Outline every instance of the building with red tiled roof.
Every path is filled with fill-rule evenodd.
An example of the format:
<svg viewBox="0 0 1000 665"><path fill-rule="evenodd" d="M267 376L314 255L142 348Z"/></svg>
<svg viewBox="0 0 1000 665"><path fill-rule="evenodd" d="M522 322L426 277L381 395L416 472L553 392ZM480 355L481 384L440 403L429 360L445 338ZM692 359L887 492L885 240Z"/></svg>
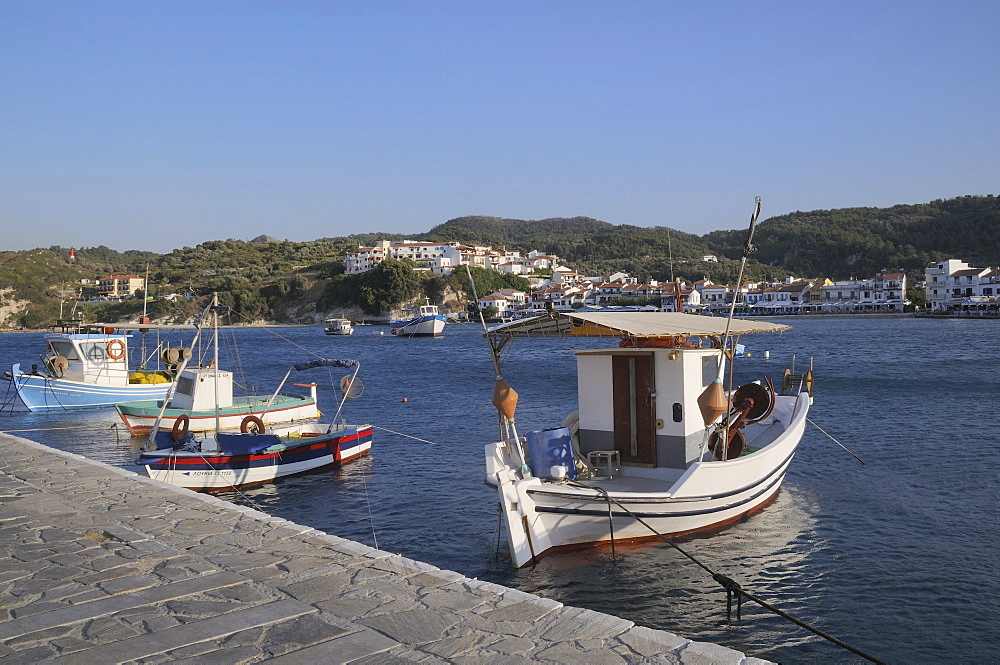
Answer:
<svg viewBox="0 0 1000 665"><path fill-rule="evenodd" d="M131 297L138 291L146 291L146 279L133 274L126 275L114 275L101 278L97 280L97 293L99 297L108 298L114 298Z"/></svg>

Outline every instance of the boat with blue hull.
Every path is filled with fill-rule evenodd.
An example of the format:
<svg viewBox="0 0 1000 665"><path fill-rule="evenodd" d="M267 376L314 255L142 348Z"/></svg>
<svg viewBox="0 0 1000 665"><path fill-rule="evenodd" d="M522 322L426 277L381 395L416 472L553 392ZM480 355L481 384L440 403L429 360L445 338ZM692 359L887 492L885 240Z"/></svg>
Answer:
<svg viewBox="0 0 1000 665"><path fill-rule="evenodd" d="M194 328L190 326L158 326L154 324L98 324L70 332L47 333L41 365L33 364L27 372L20 363L13 364L9 376L18 397L27 409L40 412L109 407L123 401L164 398L173 379L170 369L178 364L185 355L190 355L190 349L183 347L170 348L161 342L152 355L164 362L159 370L130 369L130 331L168 331ZM147 359L144 355L138 364L142 367Z"/></svg>
<svg viewBox="0 0 1000 665"><path fill-rule="evenodd" d="M414 315L410 318L392 321L390 325L392 334L402 337L415 337L424 336L437 337L443 333L447 320L446 316L440 314L437 306L430 304L429 298L425 298L425 304L412 311Z"/></svg>

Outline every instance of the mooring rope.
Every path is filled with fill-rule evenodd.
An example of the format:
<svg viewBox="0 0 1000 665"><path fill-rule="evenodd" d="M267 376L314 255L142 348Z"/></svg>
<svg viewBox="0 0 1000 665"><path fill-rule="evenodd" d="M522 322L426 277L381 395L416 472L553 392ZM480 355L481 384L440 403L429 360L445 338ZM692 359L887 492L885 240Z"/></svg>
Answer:
<svg viewBox="0 0 1000 665"><path fill-rule="evenodd" d="M7 386L7 390L5 395L3 404L0 407L0 412L1 412L9 407L12 415L14 412L14 405L16 404L17 396L17 392L14 383L17 378L8 372L4 376L9 375L9 380Z"/></svg>
<svg viewBox="0 0 1000 665"><path fill-rule="evenodd" d="M610 496L603 488L587 486L569 480L567 484L601 493L630 516L648 529L665 543L669 545L707 572L727 591L727 620L731 615L731 606L733 597L737 598L737 622L740 618L741 598L745 597L772 612L821 637L856 654L869 661L881 665L885 665L885 662L795 617L742 588L739 583L727 576L714 571L651 526L618 501Z"/></svg>
<svg viewBox="0 0 1000 665"><path fill-rule="evenodd" d="M287 337L280 334L269 328L264 328L270 333L282 340L287 342L291 345L309 354L318 358L322 358L323 356L316 352L302 345Z"/></svg>
<svg viewBox="0 0 1000 665"><path fill-rule="evenodd" d="M438 445L438 443L417 437L377 426L372 425L372 428L408 438L409 438L432 445Z"/></svg>
<svg viewBox="0 0 1000 665"><path fill-rule="evenodd" d="M841 443L812 420L807 417L807 421L814 426L821 432L842 448L860 462L861 464L866 465L865 461Z"/></svg>
<svg viewBox="0 0 1000 665"><path fill-rule="evenodd" d="M362 474L361 479L364 488L366 504L368 509L369 519L372 532L375 550L379 549L378 545L376 532L367 485L367 481Z"/></svg>
<svg viewBox="0 0 1000 665"><path fill-rule="evenodd" d="M24 432L52 431L63 430L89 429L93 429L95 425L82 425L80 426L54 427L42 428L18 429L6 430L2 430L3 433Z"/></svg>

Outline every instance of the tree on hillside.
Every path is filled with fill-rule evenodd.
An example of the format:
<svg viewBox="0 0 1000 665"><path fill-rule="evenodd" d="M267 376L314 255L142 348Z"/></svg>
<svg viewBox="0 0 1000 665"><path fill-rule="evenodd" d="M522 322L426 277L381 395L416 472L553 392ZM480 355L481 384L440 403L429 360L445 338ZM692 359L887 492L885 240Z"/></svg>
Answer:
<svg viewBox="0 0 1000 665"><path fill-rule="evenodd" d="M530 284L526 278L517 275L501 273L491 270L475 267L469 267L474 281L476 294L481 297L503 289L511 289L530 293ZM463 267L454 271L448 278L454 289L471 295L472 291L465 268Z"/></svg>

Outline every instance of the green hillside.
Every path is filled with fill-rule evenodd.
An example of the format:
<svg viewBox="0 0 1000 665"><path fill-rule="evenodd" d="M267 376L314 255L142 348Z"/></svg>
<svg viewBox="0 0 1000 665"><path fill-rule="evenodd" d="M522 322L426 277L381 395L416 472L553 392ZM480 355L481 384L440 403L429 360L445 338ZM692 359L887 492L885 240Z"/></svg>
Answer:
<svg viewBox="0 0 1000 665"><path fill-rule="evenodd" d="M771 218L760 224L755 240L758 250L754 256L758 261L781 267L792 273L807 276L827 276L837 280L855 275L869 276L884 268L902 269L912 276L922 275L923 268L933 262L949 258L958 258L977 266L995 266L1000 264L1000 199L991 195L983 197L970 196L915 205L899 205L888 208L856 208L799 212ZM742 248L744 232L719 232L703 236L705 241L719 247L729 256L738 256Z"/></svg>
<svg viewBox="0 0 1000 665"><path fill-rule="evenodd" d="M219 240L177 249L165 255L135 251L119 252L105 247L77 248L75 264L68 261L67 247L0 253L0 328L51 326L59 314L60 301L72 302L81 289L80 280L127 273L144 274L148 265L151 295L220 293L220 300L234 308L236 321L310 322L327 312L346 307L371 316L385 315L401 302L427 295L439 303L449 295L467 293L464 273L445 278L414 273L406 261L393 261L362 275L344 275L343 256L379 239L400 240L400 234L367 233L302 242L278 241L263 235L253 241ZM912 280L920 280L926 264L947 258L958 258L978 266L1000 266L1000 203L991 195L932 201L925 204L797 212L762 220L755 237L756 250L748 264L747 279L779 279L789 275L838 279L874 275L881 269L904 269ZM735 280L747 229L716 231L700 236L662 227L650 228L613 224L586 217L521 220L479 216L453 218L425 233L406 237L427 241L454 241L553 254L584 275L606 275L622 270L642 279L668 280L675 276L692 282L705 276L719 283ZM85 303L88 320L135 319L142 312L142 300L119 303ZM149 302L150 317L181 321L198 309L194 300ZM495 279L483 273L481 291L502 286L526 288L521 278ZM702 261L706 254L718 257L718 262Z"/></svg>

